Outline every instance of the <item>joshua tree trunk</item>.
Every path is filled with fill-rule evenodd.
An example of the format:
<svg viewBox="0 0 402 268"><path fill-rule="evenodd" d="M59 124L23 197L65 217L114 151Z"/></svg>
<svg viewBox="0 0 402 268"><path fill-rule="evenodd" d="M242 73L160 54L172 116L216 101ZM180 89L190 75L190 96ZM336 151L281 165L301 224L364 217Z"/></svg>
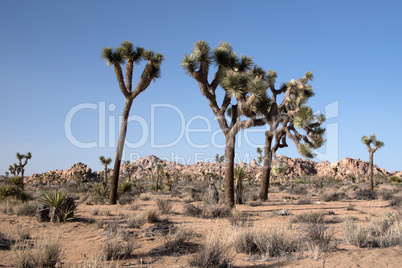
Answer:
<svg viewBox="0 0 402 268"><path fill-rule="evenodd" d="M274 137L267 132L265 134L264 161L261 182L261 186L260 190L259 197L261 201L266 201L268 198L268 191L270 180L270 176L272 164L272 151L271 147L273 138Z"/></svg>
<svg viewBox="0 0 402 268"><path fill-rule="evenodd" d="M130 110L133 100L132 98L126 98L126 100L123 111L122 115L122 119L119 137L118 143L116 151L115 163L114 164L113 175L111 183L110 198L110 204L116 204L117 202L117 191L119 175L122 156L123 152L127 129L128 118Z"/></svg>
<svg viewBox="0 0 402 268"><path fill-rule="evenodd" d="M373 191L374 191L373 178L373 158L374 152L371 150L369 154L369 178L370 190Z"/></svg>
<svg viewBox="0 0 402 268"><path fill-rule="evenodd" d="M159 178L159 172L156 177L155 188L155 192L158 192Z"/></svg>
<svg viewBox="0 0 402 268"><path fill-rule="evenodd" d="M104 182L103 183L106 188L107 184L107 165L105 165L104 170Z"/></svg>
<svg viewBox="0 0 402 268"><path fill-rule="evenodd" d="M235 135L234 135L230 133L226 135L225 144L225 202L226 206L230 207L234 207L235 202L234 197L234 172L235 144Z"/></svg>

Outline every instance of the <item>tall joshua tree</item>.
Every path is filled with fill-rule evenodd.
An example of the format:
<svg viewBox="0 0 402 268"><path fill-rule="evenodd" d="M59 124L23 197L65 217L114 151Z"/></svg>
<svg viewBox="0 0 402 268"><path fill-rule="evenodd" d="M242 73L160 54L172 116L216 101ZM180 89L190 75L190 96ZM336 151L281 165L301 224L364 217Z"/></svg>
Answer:
<svg viewBox="0 0 402 268"><path fill-rule="evenodd" d="M122 120L116 152L110 195L110 204L116 204L117 198L117 189L121 162L127 129L127 124L130 110L134 99L150 85L151 81L155 80L160 77L160 66L163 59L162 54L158 53L138 47L135 48L131 42L126 41L121 44L121 46L114 49L110 47L105 47L102 51L102 57L108 65L113 65L120 90L126 99L122 115ZM132 88L132 83L134 64L138 64L141 60L145 60L147 62L139 80L135 88ZM122 65L126 64L126 71L125 82L122 70Z"/></svg>
<svg viewBox="0 0 402 268"><path fill-rule="evenodd" d="M219 188L221 188L221 177L222 179L221 172L221 164L224 160L224 155L219 156L219 154L216 154L215 157L216 164L217 162L219 165Z"/></svg>
<svg viewBox="0 0 402 268"><path fill-rule="evenodd" d="M110 163L111 165L112 159L110 157L106 159L104 156L100 156L99 159L102 165L104 165L104 179L103 184L106 188L107 184L107 167Z"/></svg>
<svg viewBox="0 0 402 268"><path fill-rule="evenodd" d="M305 157L310 158L314 157L312 150L321 147L324 142L323 136L325 129L321 128L321 124L325 121L325 117L321 114L317 115L313 113L311 108L305 105L310 97L314 95L311 85L307 83L313 79L313 74L310 72L306 72L304 77L298 80L294 79L287 83L283 83L280 89L275 89L275 82L277 75L274 71L270 70L266 76L261 76L267 91L269 89L272 95L269 109L263 111L267 123L269 128L265 133L264 158L263 170L259 197L261 201L266 201L268 197L268 190L272 166L273 158L276 157L276 151L280 148L287 147L287 138L290 138L295 144L300 154ZM284 99L279 103L277 97L284 92ZM256 103L257 108L260 104ZM300 130L303 130L301 135Z"/></svg>
<svg viewBox="0 0 402 268"><path fill-rule="evenodd" d="M374 190L373 179L373 156L376 151L384 146L384 142L377 140L375 134L374 134L369 137L365 136L364 135L361 139L362 143L366 145L369 153L369 161L370 159L369 166L369 176L370 190L372 191ZM373 146L375 147L371 147L371 144L375 145Z"/></svg>
<svg viewBox="0 0 402 268"><path fill-rule="evenodd" d="M251 82L254 76L253 68L254 64L252 58L242 55L240 56L232 51L232 46L228 43L222 43L212 51L206 41L197 41L194 45L192 53L188 56L187 53L182 61L182 66L187 74L196 80L203 95L207 98L210 107L217 119L219 125L225 137L225 204L230 207L234 207L234 181L233 177L234 173L235 142L236 134L242 129L264 124L263 120L259 120L251 110L250 104L250 100L256 97L256 92L253 91ZM217 100L217 89L220 85L225 93L220 107ZM217 69L210 83L208 80L211 63L216 65ZM227 111L230 117L229 123L225 116ZM249 119L241 120L241 115L245 115ZM235 102L231 105L232 99Z"/></svg>

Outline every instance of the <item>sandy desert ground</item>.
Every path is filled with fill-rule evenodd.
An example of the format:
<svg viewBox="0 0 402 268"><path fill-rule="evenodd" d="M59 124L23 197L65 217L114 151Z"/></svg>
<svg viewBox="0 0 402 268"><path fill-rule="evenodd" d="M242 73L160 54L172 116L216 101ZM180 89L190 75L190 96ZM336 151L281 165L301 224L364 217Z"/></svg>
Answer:
<svg viewBox="0 0 402 268"><path fill-rule="evenodd" d="M127 204L110 205L95 203L84 193L74 193L77 202L81 201L77 208L76 219L65 223L38 222L34 216L19 216L11 212L13 204L2 201L0 215L0 232L5 236L14 237L15 244L8 248L0 248L0 267L10 267L16 264L17 253L23 245L28 247L36 241L58 239L62 252L62 257L57 266L62 267L189 267L189 263L200 251L207 237L214 235L221 241L228 241L227 256L230 260L230 267L400 267L402 260L402 249L401 245L384 248L366 246L361 248L346 243L343 228L345 221L351 221L367 228L372 223L385 217L399 219L400 208L389 205L389 201L379 198L375 200L357 200L347 186L337 186L319 190L326 192L331 191L346 192L340 201L323 201L319 191L310 189L306 185L307 192L292 195L287 188L270 187L273 193L269 193L269 201L263 203L249 199L243 205L236 205L236 212L241 211L241 218L235 218L232 213L224 217L195 217L188 214L186 208L189 204L202 208L204 201L192 201L186 193L187 189L183 187L174 194L147 193L130 197L130 192L126 194ZM246 230L281 230L295 236L302 235L304 225L296 220L297 215L321 211L327 227L326 232L331 235L328 252L312 249L279 257L272 257L242 253L236 253L233 240L239 232ZM101 261L101 249L113 240L121 244L131 243L133 247L128 257L115 261ZM193 231L188 239L175 248L169 249L168 243L174 238L174 234L179 228ZM144 222L135 227L130 220L150 212L158 213L158 220L154 222ZM172 206L168 213L162 214L157 204L158 199L168 200ZM381 188L388 188L397 196L400 192L400 187L389 185Z"/></svg>

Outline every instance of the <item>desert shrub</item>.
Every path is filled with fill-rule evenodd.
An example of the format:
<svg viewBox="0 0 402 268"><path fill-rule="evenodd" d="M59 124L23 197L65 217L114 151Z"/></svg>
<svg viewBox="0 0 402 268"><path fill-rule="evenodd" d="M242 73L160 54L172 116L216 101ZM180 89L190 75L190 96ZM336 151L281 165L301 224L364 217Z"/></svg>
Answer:
<svg viewBox="0 0 402 268"><path fill-rule="evenodd" d="M12 176L14 177L10 177L7 182L9 185L18 187L19 189L23 189L24 187L24 182L22 177L20 176Z"/></svg>
<svg viewBox="0 0 402 268"><path fill-rule="evenodd" d="M289 188L288 187L288 192L291 194L302 195L306 195L308 193L307 188L305 185L299 185L291 184Z"/></svg>
<svg viewBox="0 0 402 268"><path fill-rule="evenodd" d="M158 221L159 221L159 215L157 211L152 209L148 209L146 210L145 210L143 214L145 219L146 219L146 222L150 223L154 223Z"/></svg>
<svg viewBox="0 0 402 268"><path fill-rule="evenodd" d="M381 189L378 194L381 199L385 201L389 201L389 200L393 199L394 195L393 197L393 192L391 190L387 189Z"/></svg>
<svg viewBox="0 0 402 268"><path fill-rule="evenodd" d="M95 216L100 215L100 210L97 206L96 208L92 209L90 213L91 215Z"/></svg>
<svg viewBox="0 0 402 268"><path fill-rule="evenodd" d="M1 232L0 233L0 250L6 250L10 249L10 248L15 242L14 240L9 237L5 234Z"/></svg>
<svg viewBox="0 0 402 268"><path fill-rule="evenodd" d="M134 211L138 210L140 208L140 204L136 202L133 202L127 206L127 209Z"/></svg>
<svg viewBox="0 0 402 268"><path fill-rule="evenodd" d="M255 228L253 229L241 229L234 235L233 242L234 247L237 253L244 253L256 255L264 255L270 257L278 257L289 254L294 253L301 250L301 242L299 238L290 233L283 230L271 229L262 230Z"/></svg>
<svg viewBox="0 0 402 268"><path fill-rule="evenodd" d="M274 186L280 186L281 185L280 181L274 181L269 183L271 184L269 185Z"/></svg>
<svg viewBox="0 0 402 268"><path fill-rule="evenodd" d="M159 210L162 214L168 214L172 212L172 210L173 204L171 200L167 199L164 199L160 198L156 200L156 203Z"/></svg>
<svg viewBox="0 0 402 268"><path fill-rule="evenodd" d="M225 206L215 205L206 205L201 209L203 210L202 215L203 218L224 218L229 216L231 211L231 209Z"/></svg>
<svg viewBox="0 0 402 268"><path fill-rule="evenodd" d="M50 207L50 217L51 221L62 222L69 220L74 218L74 214L76 210L76 206L74 200L66 194L59 191L54 191L52 192L44 193L39 201L45 205Z"/></svg>
<svg viewBox="0 0 402 268"><path fill-rule="evenodd" d="M9 214L10 215L15 213L17 208L21 205L21 201L17 199L14 197L9 197L0 201L0 211L5 214Z"/></svg>
<svg viewBox="0 0 402 268"><path fill-rule="evenodd" d="M124 205L129 204L136 200L137 196L138 195L133 195L132 192L128 192L130 193L127 193L119 195L118 199L118 203L121 205Z"/></svg>
<svg viewBox="0 0 402 268"><path fill-rule="evenodd" d="M134 245L132 241L129 241L125 243L116 239L111 239L113 240L107 240L101 249L101 253L102 259L109 261L110 260L121 260L125 258L130 255L130 254L134 249Z"/></svg>
<svg viewBox="0 0 402 268"><path fill-rule="evenodd" d="M402 179L399 177L395 176L391 176L389 179L394 182L399 183L401 183L402 181Z"/></svg>
<svg viewBox="0 0 402 268"><path fill-rule="evenodd" d="M354 245L358 247L364 247L368 242L368 231L363 227L351 221L345 221L343 224L343 233L345 238L345 242L351 245Z"/></svg>
<svg viewBox="0 0 402 268"><path fill-rule="evenodd" d="M198 206L196 206L192 204L186 204L184 207L184 215L194 217L199 217L202 213L202 209Z"/></svg>
<svg viewBox="0 0 402 268"><path fill-rule="evenodd" d="M359 186L354 184L350 184L352 185L348 185L347 189L350 190L357 191L355 190L359 189Z"/></svg>
<svg viewBox="0 0 402 268"><path fill-rule="evenodd" d="M141 193L139 197L139 199L143 201L147 201L151 200L151 198L150 194L145 193Z"/></svg>
<svg viewBox="0 0 402 268"><path fill-rule="evenodd" d="M340 192L332 190L332 191L323 192L320 196L320 200L327 202L332 201L339 201L345 198L346 196L344 192Z"/></svg>
<svg viewBox="0 0 402 268"><path fill-rule="evenodd" d="M144 225L147 221L147 219L143 216L145 215L140 213L136 213L131 215L127 218L127 227L130 228L139 228Z"/></svg>
<svg viewBox="0 0 402 268"><path fill-rule="evenodd" d="M372 200L377 199L377 193L374 191L369 190L371 189L365 188L363 189L358 189L355 191L356 197L359 200Z"/></svg>
<svg viewBox="0 0 402 268"><path fill-rule="evenodd" d="M108 197L110 189L102 183L95 183L92 185L92 189L91 192L93 196L106 197Z"/></svg>
<svg viewBox="0 0 402 268"><path fill-rule="evenodd" d="M118 193L121 194L125 193L131 190L132 186L132 183L130 182L125 181L121 181L120 183L119 181L118 188Z"/></svg>
<svg viewBox="0 0 402 268"><path fill-rule="evenodd" d="M193 227L183 226L181 225L176 228L174 232L169 232L164 238L168 241L165 243L165 247L170 251L176 252L182 250L183 246L191 240L195 235L194 229Z"/></svg>
<svg viewBox="0 0 402 268"><path fill-rule="evenodd" d="M324 216L325 218L326 213L323 211L311 211L309 212L304 212L300 214L297 214L291 217L290 220L291 223L324 223L325 221Z"/></svg>
<svg viewBox="0 0 402 268"><path fill-rule="evenodd" d="M61 244L58 238L53 238L49 237L42 240L36 240L31 248L29 245L18 246L14 248L15 255L13 261L13 267L35 268L36 267L54 267L61 259L62 255L62 251Z"/></svg>
<svg viewBox="0 0 402 268"><path fill-rule="evenodd" d="M359 247L363 247L367 246L384 248L398 245L401 246L402 244L402 221L396 217L393 213L387 213L385 217L375 220L371 221L368 228L361 227L359 224L353 223L349 221L345 221L343 228L346 242Z"/></svg>
<svg viewBox="0 0 402 268"><path fill-rule="evenodd" d="M353 204L349 203L345 208L345 210L350 211L354 211L355 210L355 206Z"/></svg>
<svg viewBox="0 0 402 268"><path fill-rule="evenodd" d="M305 195L307 196L302 196L299 198L298 199L296 202L296 204L301 205L310 204L311 202L311 195Z"/></svg>
<svg viewBox="0 0 402 268"><path fill-rule="evenodd" d="M296 184L303 184L304 182L300 179L295 179L294 182Z"/></svg>
<svg viewBox="0 0 402 268"><path fill-rule="evenodd" d="M328 252L330 249L330 244L333 239L333 232L328 229L328 225L321 223L309 223L307 224L303 224L302 229L303 235L303 239L306 245L309 250L321 253L324 252Z"/></svg>
<svg viewBox="0 0 402 268"><path fill-rule="evenodd" d="M230 261L229 256L229 252L230 246L227 240L227 236L221 234L216 232L211 232L213 233L208 234L204 243L201 248L200 252L190 259L189 265L193 267L228 267Z"/></svg>
<svg viewBox="0 0 402 268"><path fill-rule="evenodd" d="M389 201L389 205L392 206L398 206L402 207L402 195L398 195L400 196L395 196L390 200Z"/></svg>
<svg viewBox="0 0 402 268"><path fill-rule="evenodd" d="M230 213L230 215L229 219L232 226L240 226L244 224L244 221L242 217L243 215L242 211L239 210L235 208L233 208Z"/></svg>
<svg viewBox="0 0 402 268"><path fill-rule="evenodd" d="M16 209L16 212L17 216L35 216L36 210L36 206L32 204L28 203L25 203Z"/></svg>

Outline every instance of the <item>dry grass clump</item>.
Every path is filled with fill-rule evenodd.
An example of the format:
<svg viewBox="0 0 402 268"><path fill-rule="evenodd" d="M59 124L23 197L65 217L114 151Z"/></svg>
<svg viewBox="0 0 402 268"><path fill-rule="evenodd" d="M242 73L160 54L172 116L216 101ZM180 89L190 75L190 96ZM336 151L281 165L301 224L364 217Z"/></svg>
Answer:
<svg viewBox="0 0 402 268"><path fill-rule="evenodd" d="M391 206L395 206L402 207L402 195L398 195L400 196L395 196L390 200L389 201L389 205Z"/></svg>
<svg viewBox="0 0 402 268"><path fill-rule="evenodd" d="M302 246L300 238L291 233L284 230L280 230L268 228L264 230L255 228L251 229L241 229L234 235L233 240L233 245L237 253L243 253L255 255L259 255L269 257L280 257L302 251Z"/></svg>
<svg viewBox="0 0 402 268"><path fill-rule="evenodd" d="M173 204L171 200L167 199L164 199L160 198L156 200L156 202L157 206L160 212L160 213L164 214L168 214L172 212Z"/></svg>
<svg viewBox="0 0 402 268"><path fill-rule="evenodd" d="M291 217L290 220L291 223L324 223L324 218L326 214L324 211L311 211L309 212L304 212L300 214L297 214Z"/></svg>
<svg viewBox="0 0 402 268"><path fill-rule="evenodd" d="M359 224L349 221L345 221L343 225L343 231L345 238L345 242L349 244L354 245L358 247L378 247L383 248L395 246L397 245L402 246L402 223L401 219L397 219L393 213L389 213L384 217L370 222L369 226L366 229Z"/></svg>
<svg viewBox="0 0 402 268"><path fill-rule="evenodd" d="M58 238L53 238L49 237L45 238L42 240L36 240L32 246L27 244L22 246L18 246L14 248L15 255L13 261L13 267L22 267L26 268L43 267L55 267L57 263L61 260L62 256L62 251L61 244Z"/></svg>
<svg viewBox="0 0 402 268"><path fill-rule="evenodd" d="M174 229L174 231L170 230L168 234L164 237L167 241L165 244L166 249L171 252L178 252L182 251L189 242L195 235L194 227L190 226L185 226L181 225Z"/></svg>
<svg viewBox="0 0 402 268"><path fill-rule="evenodd" d="M189 265L193 267L228 267L230 262L229 253L230 245L227 239L229 235L216 232L212 232L208 234L204 243L201 248L200 252L190 259Z"/></svg>
<svg viewBox="0 0 402 268"><path fill-rule="evenodd" d="M305 185L297 184L291 184L289 188L288 187L288 192L289 194L302 195L307 195L308 191L306 186Z"/></svg>
<svg viewBox="0 0 402 268"><path fill-rule="evenodd" d="M229 219L232 226L243 226L245 221L244 222L243 215L242 211L239 210L235 208L233 208L230 213L230 215Z"/></svg>
<svg viewBox="0 0 402 268"><path fill-rule="evenodd" d="M125 258L130 255L130 254L134 249L134 243L131 241L126 242L126 243L120 240L114 239L110 240L107 240L101 249L101 258L104 260L121 260Z"/></svg>
<svg viewBox="0 0 402 268"><path fill-rule="evenodd" d="M323 192L320 196L320 200L327 202L332 201L339 201L345 198L346 196L347 195L343 192L341 192L334 190L329 190L331 191Z"/></svg>
<svg viewBox="0 0 402 268"><path fill-rule="evenodd" d="M307 249L315 254L316 260L320 254L326 252L330 251L331 247L331 243L334 239L333 238L333 231L328 229L328 225L323 223L306 223L308 224L303 224L301 229L303 234L303 240Z"/></svg>
<svg viewBox="0 0 402 268"><path fill-rule="evenodd" d="M139 228L144 225L147 221L147 218L143 215L145 214L140 213L136 213L131 215L127 218L127 227L130 228Z"/></svg>
<svg viewBox="0 0 402 268"><path fill-rule="evenodd" d="M222 218L229 217L231 212L231 209L227 207L220 205L211 205L197 206L190 204L186 204L184 207L184 214L187 216L197 217L208 218Z"/></svg>
<svg viewBox="0 0 402 268"><path fill-rule="evenodd" d="M157 211L153 209L148 209L143 212L143 217L145 218L146 222L150 223L154 223L159 221L159 215Z"/></svg>
<svg viewBox="0 0 402 268"><path fill-rule="evenodd" d="M311 194L308 194L308 195L300 197L296 202L297 205L302 205L311 204L311 198L312 198Z"/></svg>
<svg viewBox="0 0 402 268"><path fill-rule="evenodd" d="M374 191L369 190L371 189L365 188L363 189L358 189L355 191L356 199L361 200L373 200L377 199L377 193Z"/></svg>

